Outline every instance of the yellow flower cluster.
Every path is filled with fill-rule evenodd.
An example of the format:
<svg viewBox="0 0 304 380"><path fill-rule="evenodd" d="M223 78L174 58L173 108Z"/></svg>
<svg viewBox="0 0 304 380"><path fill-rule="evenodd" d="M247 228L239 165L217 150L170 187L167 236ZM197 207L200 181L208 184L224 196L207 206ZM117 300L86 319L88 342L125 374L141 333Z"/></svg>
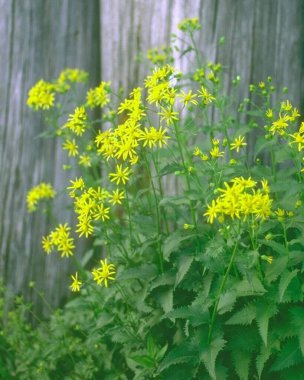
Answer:
<svg viewBox="0 0 304 380"><path fill-rule="evenodd" d="M61 253L61 257L68 257L73 255L73 251L75 247L74 240L70 235L71 228L70 228L67 223L63 225L61 224L53 231L48 235L42 238L42 246L45 252L49 255L54 249Z"/></svg>
<svg viewBox="0 0 304 380"><path fill-rule="evenodd" d="M54 89L54 85L43 80L40 80L39 82L30 89L28 94L27 105L31 108L32 108L36 110L40 109L44 109L44 110L52 108L54 105L55 93Z"/></svg>
<svg viewBox="0 0 304 380"><path fill-rule="evenodd" d="M67 68L61 72L55 84L56 89L59 93L63 93L67 92L70 88L70 84L73 83L86 82L88 78L88 73L85 71L78 69Z"/></svg>
<svg viewBox="0 0 304 380"><path fill-rule="evenodd" d="M55 96L55 92L62 93L67 92L70 88L70 84L74 82L85 82L88 77L88 73L79 69L75 69L67 68L61 72L58 78L54 83L50 83L43 80L42 79L39 81L30 89L28 94L27 105L35 110L44 109L44 110L52 108L54 106Z"/></svg>
<svg viewBox="0 0 304 380"><path fill-rule="evenodd" d="M273 121L270 127L266 127L271 135L275 135L276 133L282 136L286 135L286 131L289 126L289 122L294 122L297 118L301 117L300 116L298 109L292 106L288 99L286 101L281 103L281 105L278 119ZM266 111L266 115L269 119L273 119L273 112L270 108Z"/></svg>
<svg viewBox="0 0 304 380"><path fill-rule="evenodd" d="M109 103L110 100L108 95L110 90L110 82L101 82L99 86L95 88L91 88L87 93L87 105L91 108L98 107L102 107Z"/></svg>
<svg viewBox="0 0 304 380"><path fill-rule="evenodd" d="M30 190L29 191L27 195L27 207L29 212L31 212L36 211L38 202L43 199L53 199L56 194L56 193L51 184L48 184L43 182L38 185L38 186L34 187Z"/></svg>
<svg viewBox="0 0 304 380"><path fill-rule="evenodd" d="M201 26L199 22L198 18L185 18L183 21L178 24L178 27L181 31L186 32L188 31L191 32L201 29Z"/></svg>
<svg viewBox="0 0 304 380"><path fill-rule="evenodd" d="M71 131L78 136L82 136L85 131L87 123L87 119L88 117L86 113L85 107L81 106L76 108L73 114L70 114L67 123L62 127L64 128L62 129L67 128Z"/></svg>
<svg viewBox="0 0 304 380"><path fill-rule="evenodd" d="M116 272L115 267L113 264L109 264L107 263L107 259L103 260L100 260L100 267L93 269L92 273L93 277L93 280L99 285L104 284L106 288L107 286L108 288L108 280L114 280L114 276Z"/></svg>
<svg viewBox="0 0 304 380"><path fill-rule="evenodd" d="M147 76L145 80L145 86L148 90L147 100L150 105L155 103L157 107L161 103L170 106L174 105L175 99L176 90L173 85L174 83L174 74L175 70L171 65L167 65L160 68L153 69L152 75Z"/></svg>
<svg viewBox="0 0 304 380"><path fill-rule="evenodd" d="M225 215L233 219L241 219L245 221L249 215L252 215L259 219L264 220L268 218L271 214L272 199L269 196L269 188L266 180L261 181L260 188L257 188L257 182L253 181L250 177L246 179L242 177L236 177L231 180L231 184L225 182L224 184L225 188L220 188L216 190L222 194L209 205L208 205L207 210L204 214L207 218L208 223L213 223L216 218L222 223L225 219Z"/></svg>
<svg viewBox="0 0 304 380"><path fill-rule="evenodd" d="M118 114L125 112L127 117L124 123L117 126L114 130L111 127L108 131L99 132L95 140L97 147L97 153L104 156L108 160L111 158L119 159L134 165L138 160L138 149L142 146L148 145L151 148L157 145L160 147L168 142L165 141L170 137L166 135L166 130L161 126L158 130L154 127L145 128L143 131L141 128L139 122L145 114L141 101L142 88L137 88L130 94L130 98L121 103L118 109Z"/></svg>
<svg viewBox="0 0 304 380"><path fill-rule="evenodd" d="M147 59L151 61L153 64L158 65L163 65L167 62L173 62L172 52L173 52L171 47L162 46L160 49L154 48L148 50L147 53Z"/></svg>
<svg viewBox="0 0 304 380"><path fill-rule="evenodd" d="M115 264L109 264L107 263L107 259L103 260L100 260L100 267L96 268L93 269L91 273L92 273L93 279L98 285L100 285L104 284L105 287L108 287L108 281L111 280L115 280L116 269L114 265ZM79 292L82 286L82 281L78 279L78 275L77 271L73 277L73 275L71 276L72 280L70 287L73 292Z"/></svg>
<svg viewBox="0 0 304 380"><path fill-rule="evenodd" d="M298 131L293 134L289 134L289 138L290 136L292 139L289 143L290 145L295 144L297 144L297 148L299 152L304 148L304 122L302 122Z"/></svg>
<svg viewBox="0 0 304 380"><path fill-rule="evenodd" d="M92 187L85 188L85 184L81 176L80 178L71 181L71 186L67 187L70 191L69 195L74 199L74 206L75 212L78 216L78 223L76 232L78 232L80 237L83 235L86 237L93 234L94 231L93 222L98 221L106 222L109 218L110 209L109 204L115 205L118 204L122 204L122 200L124 199L124 192L117 189L111 192L99 187L95 189Z"/></svg>

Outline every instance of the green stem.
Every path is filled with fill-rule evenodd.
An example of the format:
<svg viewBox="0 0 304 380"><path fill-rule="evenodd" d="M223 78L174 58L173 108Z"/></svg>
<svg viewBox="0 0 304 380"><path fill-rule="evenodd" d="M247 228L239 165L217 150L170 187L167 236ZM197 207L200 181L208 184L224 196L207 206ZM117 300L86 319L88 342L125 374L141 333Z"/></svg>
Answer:
<svg viewBox="0 0 304 380"><path fill-rule="evenodd" d="M157 176L158 183L161 200L162 199L164 198L164 194L161 179L159 173L158 167L157 163L153 154L152 153L152 158L154 165ZM166 213L164 208L163 210L163 216L165 224L166 230L167 235L169 235L169 227L167 218Z"/></svg>
<svg viewBox="0 0 304 380"><path fill-rule="evenodd" d="M231 256L230 261L225 274L221 283L219 290L217 294L215 303L214 308L212 314L210 325L209 324L208 342L210 342L214 325L218 307L220 297L222 293L226 283L232 266L235 258L239 241L237 241L235 245Z"/></svg>
<svg viewBox="0 0 304 380"><path fill-rule="evenodd" d="M151 172L150 166L147 160L146 154L144 153L143 155L146 168L150 183L151 183L152 190L155 202L156 217L157 225L157 248L158 252L160 269L161 273L165 272L164 271L164 264L163 266L164 260L163 255L161 247L160 234L161 236L161 224L160 219L159 204L157 196L156 191Z"/></svg>
<svg viewBox="0 0 304 380"><path fill-rule="evenodd" d="M125 185L126 202L126 206L128 215L129 229L130 242L130 246L132 246L132 239L133 235L131 219L131 214L130 209L129 198L127 188Z"/></svg>
<svg viewBox="0 0 304 380"><path fill-rule="evenodd" d="M182 149L180 134L178 126L175 122L173 122L176 138L179 150L180 156L182 161L182 165L184 170L184 174L186 179L187 187L187 189L190 193L191 188L190 184L190 180L187 166L186 165L183 152L183 147ZM194 211L193 204L192 200L190 200L190 208L192 219L192 223L194 224L196 231L197 233L198 231L197 224Z"/></svg>

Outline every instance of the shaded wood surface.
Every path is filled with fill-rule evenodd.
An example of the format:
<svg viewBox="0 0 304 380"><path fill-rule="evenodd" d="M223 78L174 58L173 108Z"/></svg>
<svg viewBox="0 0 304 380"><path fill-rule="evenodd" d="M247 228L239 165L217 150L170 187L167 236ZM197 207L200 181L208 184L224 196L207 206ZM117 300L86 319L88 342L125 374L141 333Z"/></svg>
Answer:
<svg viewBox="0 0 304 380"><path fill-rule="evenodd" d="M33 279L52 305L56 306L66 293L70 263L43 254L40 243L42 235L47 234L51 223L44 214L27 214L25 200L27 190L42 181L52 182L58 190L66 185L65 175L61 170L64 159L57 142L35 138L44 128L42 120L37 114L25 107L28 89L41 77L51 81L64 67L78 67L89 71L92 83L97 84L99 80L111 81L116 90L122 85L127 93L135 86L139 86L148 69L135 59L151 47L170 44L170 33L180 34L176 25L186 17L199 17L203 27L198 36L198 43L203 52L204 59L222 63L226 72L225 83L228 94L232 90L231 79L239 74L243 84L238 91L239 100L248 96L248 83L256 83L271 75L278 89L289 86L290 100L299 106L303 106L303 20L304 7L302 0L158 0L0 0L0 53L1 61L0 84L0 275L13 292L21 292L36 301L26 284ZM71 219L69 212L62 210L60 197L53 212L61 223ZM176 67L185 72L191 66L191 59L183 58L176 61ZM218 42L223 35L226 42L222 47Z"/></svg>

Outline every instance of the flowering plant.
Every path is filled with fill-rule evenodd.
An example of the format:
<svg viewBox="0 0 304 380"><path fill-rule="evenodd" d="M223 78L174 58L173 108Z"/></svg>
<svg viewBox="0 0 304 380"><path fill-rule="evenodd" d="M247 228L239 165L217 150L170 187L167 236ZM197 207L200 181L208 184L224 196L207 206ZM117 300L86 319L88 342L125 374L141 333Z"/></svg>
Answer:
<svg viewBox="0 0 304 380"><path fill-rule="evenodd" d="M148 56L156 66L144 81L143 87L137 87L124 99L112 89L110 82L104 82L87 92L86 100L78 103L63 123L58 122L66 112L59 100L74 90L75 84L86 80L87 74L79 70L67 69L53 82L40 81L29 91L28 106L59 114L49 131L62 140L62 148L67 151L66 171L75 164L81 169L81 175L71 179L67 187L77 220L77 227L61 224L41 240L45 253L58 251L63 258L75 255L75 234L82 238L93 237L87 262L100 262L99 268L78 265L78 271L72 275L71 291L81 293L66 306L61 317L53 318L50 323L52 329L61 327L69 344L68 365L62 363L67 351L66 343L52 342L53 337L36 333L34 340L40 343L49 339L51 348L43 353L47 359L42 363L31 351L33 378L48 379L57 373L60 378L107 379L261 379L303 379L304 360L303 303L303 169L304 123L300 123L300 112L286 98L278 105L272 104L273 87L271 78L250 87L251 98L240 104L223 92L223 69L219 63L202 64L194 34L201 28L197 19L186 19L178 26L190 43L186 53L195 55L198 66L192 72L182 73L175 70L171 48L149 51ZM56 197L51 185L42 183L28 193L28 211L35 211L40 200ZM233 108L237 108L241 118L232 117ZM238 76L232 83L236 89L241 80ZM27 366L17 370L26 377ZM254 139L251 154L245 150ZM96 120L96 111L102 116ZM17 354L26 356L28 351Z"/></svg>

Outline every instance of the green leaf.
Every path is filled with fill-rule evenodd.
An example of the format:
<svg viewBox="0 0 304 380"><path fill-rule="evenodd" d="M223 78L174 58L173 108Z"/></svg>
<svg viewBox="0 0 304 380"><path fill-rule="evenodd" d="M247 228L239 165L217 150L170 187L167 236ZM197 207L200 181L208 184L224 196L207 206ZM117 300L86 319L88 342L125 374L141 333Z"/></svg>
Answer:
<svg viewBox="0 0 304 380"><path fill-rule="evenodd" d="M220 351L222 350L226 343L226 341L220 337L216 337L210 344L206 343L203 347L200 347L200 359L204 364L208 372L212 379L216 380L215 364L216 360L217 357Z"/></svg>
<svg viewBox="0 0 304 380"><path fill-rule="evenodd" d="M263 240L263 245L265 245L272 248L275 252L276 253L281 254L279 255L286 256L287 254L287 252L286 247L282 244L276 242L272 240Z"/></svg>
<svg viewBox="0 0 304 380"><path fill-rule="evenodd" d="M197 353L195 349L189 343L184 341L183 343L169 351L169 352L164 359L160 364L159 369L160 372L169 367L176 364L181 363L189 363L189 362L193 363L197 362Z"/></svg>
<svg viewBox="0 0 304 380"><path fill-rule="evenodd" d="M303 328L299 331L298 336L300 349L303 357L304 357L304 330Z"/></svg>
<svg viewBox="0 0 304 380"><path fill-rule="evenodd" d="M255 145L254 154L254 159L258 158L257 157L263 150L271 148L271 147L276 145L276 141L274 139L270 140L266 140L263 135L263 137L258 139Z"/></svg>
<svg viewBox="0 0 304 380"><path fill-rule="evenodd" d="M220 296L220 297L217 310L218 314L222 315L223 314L227 312L231 311L236 301L236 292L234 291L228 291Z"/></svg>
<svg viewBox="0 0 304 380"><path fill-rule="evenodd" d="M197 326L201 324L206 324L209 322L209 318L210 318L208 310L207 311L208 306L208 301L204 306L200 305L193 305L177 308L169 312L165 317L176 319L175 318L185 319L189 320L192 324L192 325ZM209 304L211 304L210 300Z"/></svg>
<svg viewBox="0 0 304 380"><path fill-rule="evenodd" d="M277 313L278 309L276 305L269 302L268 303L262 302L257 304L256 313L256 320L261 337L266 347L267 345L268 327L269 323L269 319L272 317Z"/></svg>
<svg viewBox="0 0 304 380"><path fill-rule="evenodd" d="M80 262L82 267L85 267L86 265L92 257L94 252L94 251L95 250L91 249L87 251L81 259L81 261Z"/></svg>
<svg viewBox="0 0 304 380"><path fill-rule="evenodd" d="M175 287L181 282L188 271L192 263L194 258L193 256L188 256L184 255L180 258L179 259L177 264L178 268L178 271L176 275L175 286Z"/></svg>
<svg viewBox="0 0 304 380"><path fill-rule="evenodd" d="M262 294L266 292L266 290L262 284L258 277L253 275L251 278L245 278L234 286L234 288L236 291L237 297L249 296L251 295Z"/></svg>
<svg viewBox="0 0 304 380"><path fill-rule="evenodd" d="M252 355L248 352L244 351L234 351L231 353L234 364L234 368L236 372L240 379L241 380L248 380L249 372L249 367Z"/></svg>
<svg viewBox="0 0 304 380"><path fill-rule="evenodd" d="M287 266L288 261L288 257L286 256L284 256L282 257L277 258L279 259L275 259L271 265L267 265L265 272L265 278L269 284L277 279L286 268Z"/></svg>
<svg viewBox="0 0 304 380"><path fill-rule="evenodd" d="M225 324L232 325L250 325L252 322L256 317L256 306L254 303L250 303L243 307L244 308L237 312L230 318L226 322Z"/></svg>
<svg viewBox="0 0 304 380"><path fill-rule="evenodd" d="M134 279L143 279L146 281L151 280L155 277L157 276L157 267L152 264L143 264L143 265L136 267L126 269L122 272L118 274L117 278L121 281L129 280Z"/></svg>
<svg viewBox="0 0 304 380"><path fill-rule="evenodd" d="M172 252L177 251L180 247L182 242L188 240L192 239L195 235L191 234L191 235L182 236L179 231L175 233L171 234L165 241L163 246L163 250L164 258L168 261Z"/></svg>
<svg viewBox="0 0 304 380"><path fill-rule="evenodd" d="M134 360L134 361L142 366L142 367L147 368L153 368L155 365L155 360L152 358L146 355L133 355L135 356L130 356L130 359Z"/></svg>
<svg viewBox="0 0 304 380"><path fill-rule="evenodd" d="M297 339L292 338L287 342L286 342L284 346L283 346L278 354L276 359L270 370L273 371L280 371L283 369L290 368L290 367L302 362L302 355L300 350L299 347Z"/></svg>
<svg viewBox="0 0 304 380"><path fill-rule="evenodd" d="M286 271L283 273L280 279L279 288L279 301L282 302L285 292L288 286L292 280L297 274L299 270L296 269L291 272L287 271Z"/></svg>
<svg viewBox="0 0 304 380"><path fill-rule="evenodd" d="M170 312L173 308L173 290L174 289L170 288L168 289L167 289L158 293L157 298L159 303L163 309L166 313Z"/></svg>
<svg viewBox="0 0 304 380"><path fill-rule="evenodd" d="M269 346L262 345L260 353L257 357L256 360L256 366L259 378L259 380L261 379L262 372L264 368L265 364L271 355L271 347Z"/></svg>

